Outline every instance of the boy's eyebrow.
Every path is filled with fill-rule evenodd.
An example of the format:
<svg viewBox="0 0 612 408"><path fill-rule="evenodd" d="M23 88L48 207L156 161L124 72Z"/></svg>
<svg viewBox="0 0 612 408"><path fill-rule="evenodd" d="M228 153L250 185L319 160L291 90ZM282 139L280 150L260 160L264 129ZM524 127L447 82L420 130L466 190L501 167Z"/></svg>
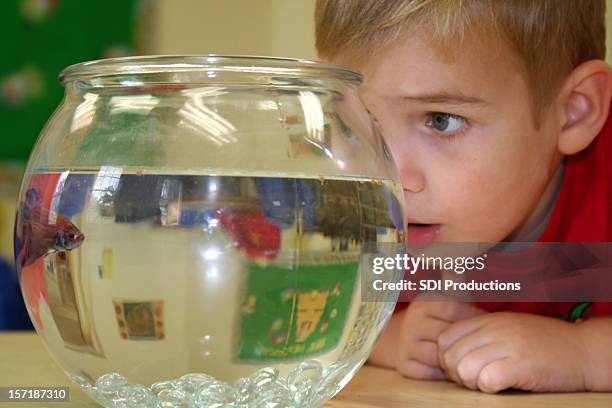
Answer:
<svg viewBox="0 0 612 408"><path fill-rule="evenodd" d="M487 105L490 103L482 99L460 93L437 92L433 93L412 95L405 95L404 99L423 102L430 103L434 103L454 105L468 104Z"/></svg>

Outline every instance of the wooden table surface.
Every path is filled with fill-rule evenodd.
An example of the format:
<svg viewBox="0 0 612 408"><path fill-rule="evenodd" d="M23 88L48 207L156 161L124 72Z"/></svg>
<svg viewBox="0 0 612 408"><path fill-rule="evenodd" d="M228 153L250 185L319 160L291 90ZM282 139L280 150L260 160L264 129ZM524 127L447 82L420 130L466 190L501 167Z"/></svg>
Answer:
<svg viewBox="0 0 612 408"><path fill-rule="evenodd" d="M393 371L373 367L365 366L341 393L325 406L325 408L363 408L384 407L429 408L433 407L456 408L477 408L481 407L494 408L526 408L537 407L548 408L581 407L612 408L612 393L537 394L513 392L500 395L489 395L467 390L448 382L429 382L404 379ZM31 408L49 407L53 408L94 407L99 408L99 406L72 384L52 358L37 335L25 332L21 333L0 333L0 386L70 386L70 402L60 403L0 403L0 407Z"/></svg>

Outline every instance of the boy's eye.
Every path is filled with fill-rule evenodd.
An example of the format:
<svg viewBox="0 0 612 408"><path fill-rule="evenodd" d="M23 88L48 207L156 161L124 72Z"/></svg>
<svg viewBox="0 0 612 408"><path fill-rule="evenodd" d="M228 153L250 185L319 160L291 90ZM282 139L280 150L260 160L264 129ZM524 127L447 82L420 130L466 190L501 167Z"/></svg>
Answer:
<svg viewBox="0 0 612 408"><path fill-rule="evenodd" d="M460 116L455 115L447 113L438 112L434 112L429 114L427 119L426 126L435 130L439 132L448 134L455 133L459 131L463 128L466 123L466 119Z"/></svg>

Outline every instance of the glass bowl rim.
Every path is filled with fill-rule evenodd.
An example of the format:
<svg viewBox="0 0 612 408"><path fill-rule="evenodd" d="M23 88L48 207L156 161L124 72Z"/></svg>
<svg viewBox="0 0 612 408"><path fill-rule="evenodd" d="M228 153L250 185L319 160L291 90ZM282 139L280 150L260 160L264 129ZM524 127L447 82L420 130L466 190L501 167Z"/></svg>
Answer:
<svg viewBox="0 0 612 408"><path fill-rule="evenodd" d="M363 80L362 74L354 69L349 67L320 61L292 58L246 55L232 55L206 54L204 55L150 55L123 57L93 60L79 63L68 66L59 74L59 81L63 84L76 80L86 81L110 77L168 73L211 72L226 72L243 73L247 75L271 75L292 78L331 78L360 84ZM173 83L190 83L189 80L173 81Z"/></svg>

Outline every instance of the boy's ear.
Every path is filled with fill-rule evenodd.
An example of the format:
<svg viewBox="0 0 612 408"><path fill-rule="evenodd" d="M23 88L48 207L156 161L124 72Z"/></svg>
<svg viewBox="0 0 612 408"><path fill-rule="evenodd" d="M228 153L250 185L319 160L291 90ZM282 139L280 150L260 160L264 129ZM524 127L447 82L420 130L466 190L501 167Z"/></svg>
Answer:
<svg viewBox="0 0 612 408"><path fill-rule="evenodd" d="M565 155L571 155L579 152L589 146L602 129L608 117L612 94L612 70L604 61L596 60L591 60L580 65L572 71L565 81L560 94L560 100L563 105L564 123L558 141L558 150Z"/></svg>

